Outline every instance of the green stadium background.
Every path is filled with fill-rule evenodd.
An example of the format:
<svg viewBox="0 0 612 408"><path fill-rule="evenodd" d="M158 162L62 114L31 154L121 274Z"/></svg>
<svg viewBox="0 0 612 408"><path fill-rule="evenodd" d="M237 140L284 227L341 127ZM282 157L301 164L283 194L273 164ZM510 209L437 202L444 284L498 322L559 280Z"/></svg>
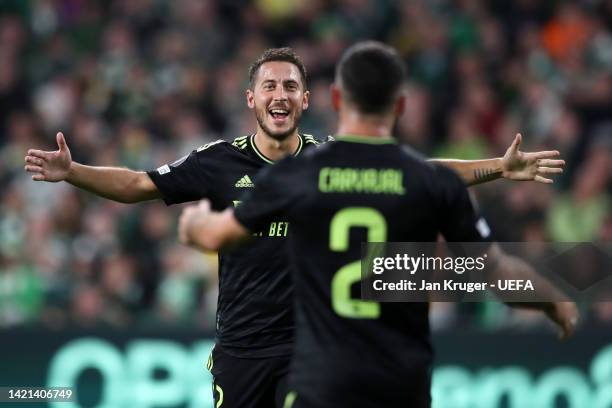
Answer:
<svg viewBox="0 0 612 408"><path fill-rule="evenodd" d="M335 62L348 45L365 38L379 39L397 47L409 69L408 104L395 132L398 138L431 156L473 159L502 155L517 131L522 132L524 150L558 149L568 164L553 186L498 181L473 189L498 240L520 242L547 241L571 242L612 241L611 182L612 176L612 1L457 0L413 1L375 0L132 0L0 0L0 386L44 386L73 381L79 393L79 407L211 407L210 379L204 367L212 343L217 292L216 257L200 254L176 244L176 222L180 209L157 203L125 205L102 200L65 184L33 183L22 167L27 148L55 149L55 133L62 129L76 161L93 165L114 165L146 170L171 162L209 141L251 133L256 123L244 100L248 65L267 47L290 45L302 56L308 69L311 107L304 115L301 129L322 138L334 131L334 116L327 96ZM612 302L580 305L583 320L576 336L567 342L557 342L551 326L538 315L490 302L479 304L432 304L431 319L437 354L433 394L435 407L612 408Z"/></svg>

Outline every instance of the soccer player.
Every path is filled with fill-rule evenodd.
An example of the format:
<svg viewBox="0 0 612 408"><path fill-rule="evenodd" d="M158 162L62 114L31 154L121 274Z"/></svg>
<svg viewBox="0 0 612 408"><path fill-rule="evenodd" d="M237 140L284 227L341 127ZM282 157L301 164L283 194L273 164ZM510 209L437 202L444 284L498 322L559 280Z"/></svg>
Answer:
<svg viewBox="0 0 612 408"><path fill-rule="evenodd" d="M288 48L266 50L250 68L246 102L258 121L255 134L239 137L230 142L220 140L200 147L181 159L148 172L134 171L126 168L86 166L72 161L69 149L62 133L57 134L58 151L28 150L25 168L36 181L65 181L102 197L125 203L132 203L161 198L169 205L208 198L213 208L219 210L237 205L243 193L254 187L253 180L258 171L287 155L299 156L319 143L311 136L299 133L297 128L302 111L308 108L309 96L306 85L306 71L300 59ZM289 225L282 219L276 219L257 231L258 238L239 248L223 250L219 255L219 294L217 310L216 344L209 363L214 380L214 397L217 402L223 399L223 407L272 407L275 399L284 397L284 382L294 338L293 287L289 274L289 262L284 247ZM452 166L470 184L502 178L550 183L547 175L561 172L562 160L555 159L559 152L524 153L518 150L521 136L517 136L503 158L475 161L444 161L445 165Z"/></svg>
<svg viewBox="0 0 612 408"><path fill-rule="evenodd" d="M288 158L262 172L239 206L211 213L208 202L186 208L180 218L179 232L181 241L203 249L218 249L227 244L248 238L279 219L290 223L289 248L296 296L297 330L285 407L429 407L432 348L429 336L427 303L381 303L360 300L359 295L361 241L435 242L439 231L450 242L486 242L490 240L485 222L477 215L461 179L448 168L425 161L413 151L397 146L391 135L393 124L406 103L401 91L405 75L402 61L393 49L376 42L359 43L347 50L338 65L331 100L340 117L336 140L293 159ZM576 306L570 302L536 304L567 334L571 334L577 319ZM497 247L489 247L500 269L520 278L533 273L526 264L502 254Z"/></svg>

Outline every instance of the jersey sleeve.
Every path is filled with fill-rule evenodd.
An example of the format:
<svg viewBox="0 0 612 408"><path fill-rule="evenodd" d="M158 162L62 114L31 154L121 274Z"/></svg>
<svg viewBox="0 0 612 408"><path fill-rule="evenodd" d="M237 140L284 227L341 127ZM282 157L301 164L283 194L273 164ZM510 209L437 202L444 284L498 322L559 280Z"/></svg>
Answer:
<svg viewBox="0 0 612 408"><path fill-rule="evenodd" d="M476 206L465 185L458 175L451 170L441 165L435 165L438 178L437 202L440 207L438 213L440 216L440 229L447 242L491 242L492 238L490 229L487 224L486 220L480 215Z"/></svg>
<svg viewBox="0 0 612 408"><path fill-rule="evenodd" d="M209 196L213 182L215 173L219 173L222 162L220 155L220 148L217 146L211 146L205 145L198 149L172 163L163 165L156 169L148 171L147 173L162 195L164 202L168 205L198 200Z"/></svg>
<svg viewBox="0 0 612 408"><path fill-rule="evenodd" d="M289 157L280 161L280 162L261 171L254 181L255 187L244 196L241 203L236 209L234 214L237 220L245 227L251 231L258 231L275 219L287 219L291 210L298 198L300 185L298 167L296 163L300 159Z"/></svg>

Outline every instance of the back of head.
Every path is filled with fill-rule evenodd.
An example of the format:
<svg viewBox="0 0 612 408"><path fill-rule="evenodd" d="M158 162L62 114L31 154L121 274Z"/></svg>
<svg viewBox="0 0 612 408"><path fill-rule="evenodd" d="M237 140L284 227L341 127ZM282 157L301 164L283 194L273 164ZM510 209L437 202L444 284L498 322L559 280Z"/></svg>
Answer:
<svg viewBox="0 0 612 408"><path fill-rule="evenodd" d="M391 47L375 41L368 41L355 44L346 50L336 68L336 80L345 94L344 98L349 102L360 112L366 114L379 114L391 110L397 98L400 93L406 76L404 64L397 52Z"/></svg>

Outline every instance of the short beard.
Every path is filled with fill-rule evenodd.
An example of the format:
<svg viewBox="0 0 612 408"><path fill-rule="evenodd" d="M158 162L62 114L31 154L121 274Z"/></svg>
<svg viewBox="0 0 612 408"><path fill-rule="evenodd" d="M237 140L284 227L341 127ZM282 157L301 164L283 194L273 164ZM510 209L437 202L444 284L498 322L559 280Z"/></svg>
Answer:
<svg viewBox="0 0 612 408"><path fill-rule="evenodd" d="M259 116L261 115L256 114L256 119L260 127L264 132L267 135L273 139L280 142L284 141L294 133L298 126L298 123L302 114L296 115L294 122L294 126L284 132L280 133L277 132L275 133L265 125L265 121Z"/></svg>

